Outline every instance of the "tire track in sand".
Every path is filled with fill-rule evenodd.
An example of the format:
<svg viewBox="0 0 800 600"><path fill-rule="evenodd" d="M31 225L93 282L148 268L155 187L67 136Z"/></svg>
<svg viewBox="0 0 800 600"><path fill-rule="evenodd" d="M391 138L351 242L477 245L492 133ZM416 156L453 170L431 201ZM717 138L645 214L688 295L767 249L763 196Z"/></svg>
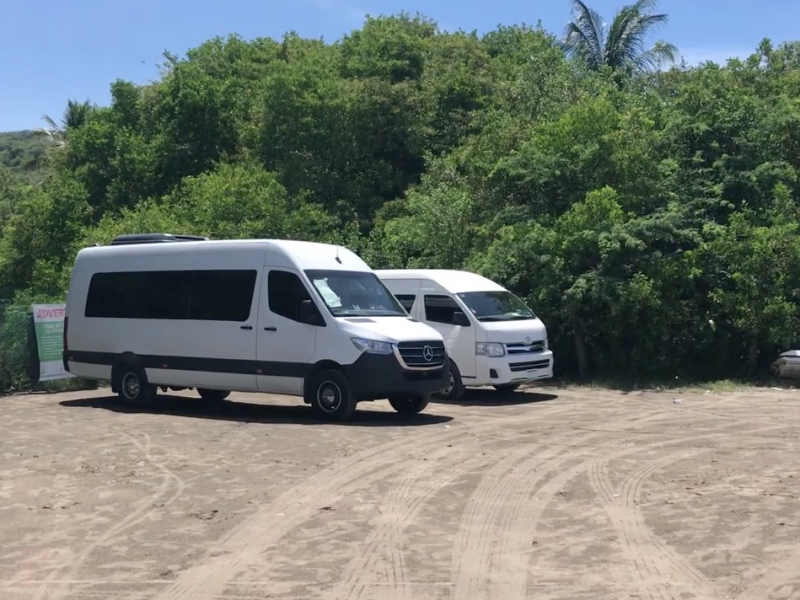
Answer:
<svg viewBox="0 0 800 600"><path fill-rule="evenodd" d="M592 473L600 467L600 472L604 471L603 465L607 465L609 460L638 452L641 448L631 448L615 451L616 445L609 445L604 447L591 459L579 463L565 470L558 469L558 474L546 482L534 495L533 499L527 505L529 510L507 532L527 532L527 534L512 535L505 547L505 557L501 557L497 564L510 565L512 560L521 558L529 548L529 540L535 536L541 517L556 495L560 491L573 479L584 472ZM498 594L496 598L525 598L527 589L527 575L530 571L527 556L518 565L517 572L525 574L513 588L509 585L505 592ZM708 583L707 577L676 555L683 568L687 568L701 589ZM653 421L668 415L665 411L634 420L639 421ZM673 439L667 442L654 442L648 447L656 447L682 441ZM708 435L684 436L685 441L708 437ZM654 536L655 542L665 548L672 549L659 538ZM764 427L755 431L774 429L774 427ZM726 435L720 432L712 435L721 436ZM638 510L638 504L633 506ZM505 583L511 583L507 578Z"/></svg>
<svg viewBox="0 0 800 600"><path fill-rule="evenodd" d="M505 414L501 416L494 415L478 425L458 427L443 433L441 429L432 427L424 432L406 436L354 454L346 458L288 490L272 503L260 509L251 517L225 534L213 544L214 550L208 553L204 560L183 571L172 585L161 591L153 600L208 600L222 595L228 582L233 579L244 569L258 559L259 554L310 518L322 503L331 504L348 493L364 488L407 467L407 456L414 451L420 452L470 434L484 433L503 428L508 421L519 421L519 414ZM563 406L562 411L570 410Z"/></svg>
<svg viewBox="0 0 800 600"><path fill-rule="evenodd" d="M531 458L529 446L514 452L509 459L498 464L485 474L470 498L463 514L454 545L452 569L454 585L453 600L474 600L493 598L499 600L512 600L526 597L527 578L530 549L529 533L546 507L561 487L587 467L575 467L563 472L564 465L576 459L575 446L603 437L607 434L589 433L549 442L557 445ZM553 472L561 472L560 476L545 485L534 501L530 500L538 484ZM540 468L541 472L529 478L530 473ZM607 444L612 447L617 444L616 440ZM561 446L570 441L572 445Z"/></svg>
<svg viewBox="0 0 800 600"><path fill-rule="evenodd" d="M370 531L359 554L352 559L345 568L339 584L329 596L334 600L356 600L368 595L380 583L381 600L402 600L410 598L405 581L405 563L402 548L403 531L415 519L425 506L443 487L486 460L483 456L475 457L473 448L464 449L472 454L472 458L464 460L461 453L453 452L454 448L445 448L430 456L428 462L412 470L407 471L394 485L381 502L381 515L379 523Z"/></svg>
<svg viewBox="0 0 800 600"><path fill-rule="evenodd" d="M800 572L800 546L798 548L784 556L784 558L776 564L769 566L766 572L754 582L749 584L732 586L726 598L733 600L766 600L782 588L798 586L798 572ZM795 598L798 597L782 594L779 598Z"/></svg>
<svg viewBox="0 0 800 600"><path fill-rule="evenodd" d="M637 509L643 483L653 473L675 462L692 456L697 452L690 450L680 450L638 469L621 484L619 494L615 494L603 472L607 466L608 460L598 461L590 470L590 482L594 490L601 499L614 527L619 535L623 552L628 560L633 566L637 584L643 597L648 599L677 600L682 597L679 591L673 591L669 588L675 583L675 579L690 579L694 585L704 585L708 581L702 576L698 577L693 568L685 569L681 558L672 556L668 549L657 544ZM710 599L715 596L706 596Z"/></svg>
<svg viewBox="0 0 800 600"><path fill-rule="evenodd" d="M473 495L474 502L464 513L455 546L453 568L455 586L453 600L472 600L480 598L507 600L526 597L530 552L530 539L537 529L539 519L556 494L575 477L613 456L621 456L640 451L641 446L615 451L619 446L618 440L608 441L608 434L626 434L634 432L620 431L616 432L596 432L567 439L575 446L579 447L599 438L606 438L606 444L592 457L564 470L564 465L576 459L571 446L554 458L541 464L545 472L532 479L525 479L524 474L537 465L524 465L515 470L515 465L498 465L486 475ZM726 434L719 432L673 439L649 444L648 448ZM510 489L515 500L505 507L497 499L498 490L505 495ZM662 419L666 413L656 413L637 420L637 424ZM558 473L535 492L536 485L545 478L545 473L554 471ZM486 541L494 537L502 540L493 546ZM498 477L502 483L494 484Z"/></svg>
<svg viewBox="0 0 800 600"><path fill-rule="evenodd" d="M696 597L712 600L720 597L721 591L701 572L658 536L648 527L639 505L644 482L654 473L676 462L692 457L701 451L696 448L684 448L676 450L665 457L649 463L635 470L616 489L608 475L608 460L647 450L704 439L727 436L729 432L724 430L735 428L740 424L736 423L725 427L720 431L700 435L696 434L663 442L654 443L601 458L593 463L589 473L591 487L602 502L621 540L623 552L634 568L637 583L644 598L670 600L683 600L687 598L676 583L688 582L688 587ZM752 430L749 434L778 428L773 424Z"/></svg>
<svg viewBox="0 0 800 600"><path fill-rule="evenodd" d="M330 597L337 599L359 598L380 580L382 598L407 598L408 592L405 577L404 559L400 544L403 532L441 487L483 461L476 459L461 463L453 451L443 451L442 455L448 458L444 463L429 463L418 470L408 472L386 496L387 500L382 506L398 505L400 509L393 519L389 519L372 530L365 542L364 550L348 564L340 584ZM456 466L434 476L432 481L422 482L425 489L421 495L412 491L407 499L406 494L409 490L408 484L421 479L424 471L443 468L451 462L457 462ZM550 500L563 485L558 485L555 489L542 492L542 498L549 495ZM535 445L527 451L521 450L522 454L529 455L532 450L540 450L543 446ZM658 419L661 414L651 414L642 418L647 421ZM511 456L504 456L500 461L510 460ZM567 480L575 476L570 470ZM576 475L581 470L574 469ZM563 479L563 474L556 479ZM500 557L501 562L507 557Z"/></svg>
<svg viewBox="0 0 800 600"><path fill-rule="evenodd" d="M46 597L56 600L72 595L72 586L58 586L53 593L48 594L53 587L50 582L61 579L72 580L87 558L98 548L112 541L117 536L126 530L144 521L150 516L176 501L182 494L185 488L185 483L181 478L151 455L152 445L150 436L146 433L140 432L144 440L144 444L128 433L120 432L122 436L128 439L137 449L141 451L146 461L159 470L163 476L161 484L154 493L138 502L139 506L124 518L108 529L90 544L77 556L53 570L44 580L32 600L41 600ZM175 488L172 495L164 501L162 507L157 508L153 507L168 491L173 483Z"/></svg>
<svg viewBox="0 0 800 600"><path fill-rule="evenodd" d="M526 597L531 538L537 529L540 518L557 493L575 477L589 468L589 463L620 446L618 436L631 435L631 430L613 431L590 431L574 435L569 432L546 442L562 447L561 451L551 450L546 454L552 458L538 461L532 458L514 472L515 464L499 464L484 475L464 512L454 546L452 571L455 584L453 600L473 600L481 598L494 598L498 600L509 600ZM656 421L673 414L664 411L655 411L644 416L625 420L639 424ZM596 454L584 461L575 455L576 447L579 452L588 450ZM530 480L523 475L541 466L544 471ZM509 494L514 499L508 508L497 495ZM557 473L536 492L536 486L552 472ZM591 446L595 440L606 441L599 450ZM566 469L563 467L577 458L581 462ZM491 544L492 538L500 538L499 544ZM613 411L607 418L616 417L617 413ZM624 406L620 412L625 415L627 410ZM490 503L484 504L488 497Z"/></svg>

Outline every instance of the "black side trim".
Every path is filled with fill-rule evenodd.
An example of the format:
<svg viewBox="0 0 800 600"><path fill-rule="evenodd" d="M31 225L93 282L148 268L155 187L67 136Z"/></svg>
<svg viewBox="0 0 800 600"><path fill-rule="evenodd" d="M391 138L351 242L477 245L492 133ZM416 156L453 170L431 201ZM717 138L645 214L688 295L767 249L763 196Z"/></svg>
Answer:
<svg viewBox="0 0 800 600"><path fill-rule="evenodd" d="M139 365L145 368L252 375L277 376L303 378L311 371L313 365L306 363L281 362L193 357L147 355L135 355ZM75 351L70 350L65 358L71 362L109 366L115 365L122 361L123 355L114 353Z"/></svg>

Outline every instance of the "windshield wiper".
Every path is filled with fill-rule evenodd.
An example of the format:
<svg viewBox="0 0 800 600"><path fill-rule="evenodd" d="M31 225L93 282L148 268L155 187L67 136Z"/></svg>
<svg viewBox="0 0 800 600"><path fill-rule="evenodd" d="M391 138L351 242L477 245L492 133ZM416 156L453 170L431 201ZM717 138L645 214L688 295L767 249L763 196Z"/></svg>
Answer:
<svg viewBox="0 0 800 600"><path fill-rule="evenodd" d="M365 309L359 310L353 309L351 310L337 311L333 316L340 317L367 317L372 316L376 317L387 316L398 316L402 317L407 316L402 313L391 311L383 311L375 309Z"/></svg>

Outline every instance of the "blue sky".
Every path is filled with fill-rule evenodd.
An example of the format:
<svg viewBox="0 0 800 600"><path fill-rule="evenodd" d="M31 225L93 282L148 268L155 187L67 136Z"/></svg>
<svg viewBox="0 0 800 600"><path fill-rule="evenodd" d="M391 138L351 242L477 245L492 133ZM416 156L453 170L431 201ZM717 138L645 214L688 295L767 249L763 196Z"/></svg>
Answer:
<svg viewBox="0 0 800 600"><path fill-rule="evenodd" d="M436 20L443 29L486 32L501 24L541 22L546 29L560 33L570 16L568 0L466 0L317 0L225 0L40 0L36 2L4 0L0 18L0 132L40 127L43 113L59 118L68 98L108 104L110 83L119 78L141 83L158 78L157 67L164 49L179 55L213 36L237 33L247 39L260 36L279 38L285 31L294 30L306 37L321 37L331 41L360 26L364 15L392 14L401 11L420 12ZM747 56L764 36L776 42L799 38L795 25L800 17L799 0L661 0L660 9L670 15L670 23L656 35L677 45L690 64L706 59L724 62L727 56ZM589 0L589 4L608 19L628 0Z"/></svg>

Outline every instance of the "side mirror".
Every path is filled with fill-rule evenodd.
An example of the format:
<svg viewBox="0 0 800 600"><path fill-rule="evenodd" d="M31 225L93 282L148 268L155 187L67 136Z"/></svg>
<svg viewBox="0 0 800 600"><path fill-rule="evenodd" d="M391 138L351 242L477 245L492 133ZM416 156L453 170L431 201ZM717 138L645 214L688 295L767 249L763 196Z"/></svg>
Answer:
<svg viewBox="0 0 800 600"><path fill-rule="evenodd" d="M467 316L461 311L454 311L452 320L452 324L458 326L466 327L470 326L470 322Z"/></svg>
<svg viewBox="0 0 800 600"><path fill-rule="evenodd" d="M319 321L318 314L312 301L310 300L301 300L299 307L298 318L301 322L312 325L317 325Z"/></svg>

